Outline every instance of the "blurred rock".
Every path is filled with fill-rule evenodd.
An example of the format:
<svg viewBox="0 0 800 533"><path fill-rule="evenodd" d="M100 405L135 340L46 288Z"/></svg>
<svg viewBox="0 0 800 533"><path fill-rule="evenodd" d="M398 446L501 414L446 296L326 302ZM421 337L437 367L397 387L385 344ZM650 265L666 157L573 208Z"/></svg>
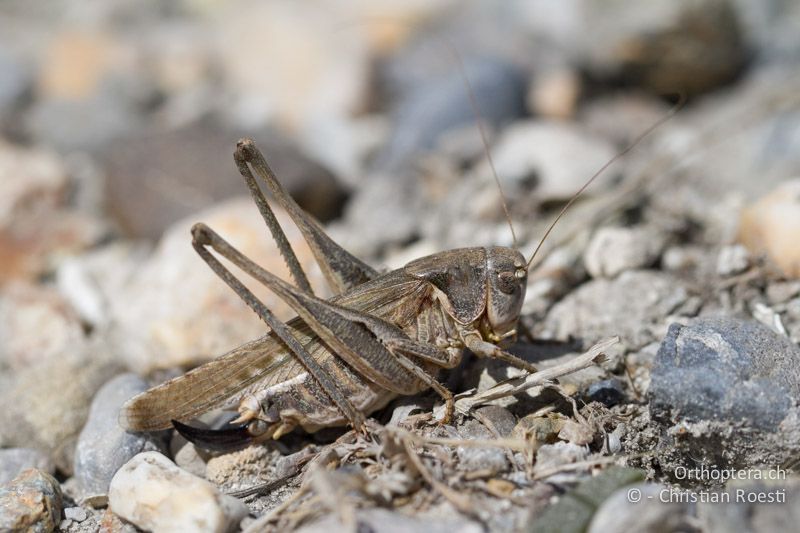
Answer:
<svg viewBox="0 0 800 533"><path fill-rule="evenodd" d="M174 460L177 466L193 475L206 479L206 462L198 452L198 450L192 443L186 442L183 446L178 449L174 456Z"/></svg>
<svg viewBox="0 0 800 533"><path fill-rule="evenodd" d="M748 59L748 53L735 8L726 0L714 0L705 2L660 0L646 5L626 2L613 5L600 1L585 2L583 12L585 27L590 30L575 35L587 69L597 76L643 87L657 94L700 94L717 88L734 80L742 71Z"/></svg>
<svg viewBox="0 0 800 533"><path fill-rule="evenodd" d="M603 277L613 278L623 271L649 267L657 260L665 244L664 236L654 231L644 227L629 228L623 227L605 227L597 230L586 249L584 256L584 263L587 271L592 277L599 278Z"/></svg>
<svg viewBox="0 0 800 533"><path fill-rule="evenodd" d="M24 531L49 533L54 530L59 523L62 510L62 495L58 482L50 475L35 469L30 469L23 472L10 482L0 487L0 530L12 532Z"/></svg>
<svg viewBox="0 0 800 533"><path fill-rule="evenodd" d="M797 477L793 476L786 478L772 481L736 480L728 482L724 491L730 499L723 504L708 502L700 502L697 509L698 525L711 533L721 533L726 532L743 533L747 532L766 533L776 531L792 531L800 517L797 506L787 504L800 496L800 488ZM768 470L763 474L771 474ZM771 473L775 474L774 468Z"/></svg>
<svg viewBox="0 0 800 533"><path fill-rule="evenodd" d="M247 507L239 500L221 493L210 483L181 470L159 452L144 452L135 457L119 470L112 480L109 492L109 507L113 512L141 529L159 531L188 531L222 533L236 529L239 523L248 513Z"/></svg>
<svg viewBox="0 0 800 533"><path fill-rule="evenodd" d="M50 37L37 82L38 97L27 115L27 128L31 136L38 141L65 151L77 150L98 151L112 139L129 134L141 126L146 102L151 95L147 87L147 81L135 64L136 53L114 34L90 30L62 29Z"/></svg>
<svg viewBox="0 0 800 533"><path fill-rule="evenodd" d="M697 319L688 326L672 325L660 348L651 372L651 382L648 394L651 418L669 429L666 439L672 442L673 451L667 453L668 464L703 464L738 468L780 464L797 453L798 414L796 406L800 395L800 349L787 338L758 323L723 317ZM662 465L665 473L675 470Z"/></svg>
<svg viewBox="0 0 800 533"><path fill-rule="evenodd" d="M563 67L558 69L554 69L538 75L533 82L527 96L527 105L533 114L552 119L570 119L575 113L582 88L579 73L569 68Z"/></svg>
<svg viewBox="0 0 800 533"><path fill-rule="evenodd" d="M564 339L570 336L593 342L603 337L619 335L626 346L633 349L643 346L664 334L667 326L666 321L668 316L678 311L689 297L688 291L679 280L669 275L651 271L634 270L624 272L613 280L597 279L581 285L554 306L548 314L543 325L544 332L549 333L555 338Z"/></svg>
<svg viewBox="0 0 800 533"><path fill-rule="evenodd" d="M172 223L228 198L249 194L243 179L239 174L232 156L238 139L247 134L253 134L261 150L280 181L301 206L321 221L327 221L340 214L346 193L334 175L324 167L303 154L277 131L255 132L222 126L210 119L204 119L174 130L150 129L140 134L111 143L101 156L107 170L107 196L110 210L125 232L133 236L157 239Z"/></svg>
<svg viewBox="0 0 800 533"><path fill-rule="evenodd" d="M68 474L72 472L74 448L78 435L86 420L93 394L113 375L119 371L119 364L110 360L107 348L93 343L57 357L39 361L15 372L12 381L0 388L0 447L32 447L47 452L60 470Z"/></svg>
<svg viewBox="0 0 800 533"><path fill-rule="evenodd" d="M110 304L114 338L126 363L131 370L142 375L159 368L196 364L221 354L238 345L264 335L268 328L240 299L232 290L219 279L195 252L191 245L190 227L196 222L203 221L244 254L269 271L289 280L288 271L256 207L248 197L228 201L176 223L167 231L154 252L138 269L116 298ZM318 290L322 287L321 277L314 265L313 259L299 232L282 211L275 211L300 259ZM242 275L241 279L280 317L287 318L294 315L287 306L264 287Z"/></svg>
<svg viewBox="0 0 800 533"><path fill-rule="evenodd" d="M586 533L601 533L609 531L625 532L644 531L655 533L667 533L691 530L694 522L690 504L679 501L677 494L673 495L666 486L652 483L638 483L616 490L602 502L593 515ZM641 500L634 501L631 496L631 491L638 491L633 494Z"/></svg>
<svg viewBox="0 0 800 533"><path fill-rule="evenodd" d="M148 389L148 384L135 374L124 374L115 377L103 385L94 397L91 406L88 419L79 436L75 452L74 473L84 497L90 499L107 494L110 482L115 473L134 456L143 451L165 451L166 447L164 436L125 432L117 422L119 410L123 403L135 395Z"/></svg>
<svg viewBox="0 0 800 533"><path fill-rule="evenodd" d="M49 457L41 451L30 448L8 448L4 449L0 449L0 486L10 481L23 471L32 468L34 468L51 475L55 473L55 467Z"/></svg>
<svg viewBox="0 0 800 533"><path fill-rule="evenodd" d="M800 250L796 245L796 238L800 229L800 179L795 179L784 183L743 210L740 222L739 239L754 255L765 254L789 277L800 277Z"/></svg>
<svg viewBox="0 0 800 533"><path fill-rule="evenodd" d="M403 93L393 112L394 117L392 133L384 151L378 158L377 167L391 173L414 164L416 157L433 149L438 139L446 132L460 126L475 125L477 120L469 92L461 73L457 68L452 67L437 74L430 74L418 84ZM500 59L484 58L466 58L464 68L482 118L493 129L525 115L524 102L526 87L525 78L518 69Z"/></svg>
<svg viewBox="0 0 800 533"><path fill-rule="evenodd" d="M0 295L0 368L13 371L22 370L38 362L66 357L74 351L83 349L87 341L83 328L78 316L65 300L54 290L48 287L17 283L12 283ZM42 334L42 327L46 327L47 335Z"/></svg>
<svg viewBox="0 0 800 533"><path fill-rule="evenodd" d="M721 276L732 276L744 272L750 265L750 259L748 251L744 246L738 245L730 245L722 248L718 256L717 263L717 273Z"/></svg>
<svg viewBox="0 0 800 533"><path fill-rule="evenodd" d="M574 125L552 121L530 120L518 122L505 129L493 150L492 154L497 172L504 186L504 191L508 197L515 198L532 191L537 202L557 201L567 200L604 164L616 155L616 149L608 142L585 132ZM476 169L477 173L484 176L492 176L485 160ZM579 153L581 157L573 157Z"/></svg>
<svg viewBox="0 0 800 533"><path fill-rule="evenodd" d="M483 530L480 524L468 520L462 516L422 517L412 517L400 512L394 512L388 509L372 508L358 511L356 517L359 524L363 524L364 528L375 533L410 533L420 531L425 531L431 533L449 533L456 531L463 533L478 533ZM324 518L298 529L298 533L327 533L331 531L340 531L345 527L340 521L338 514L332 513ZM254 533L258 530L247 528L245 533Z"/></svg>
<svg viewBox="0 0 800 533"><path fill-rule="evenodd" d="M82 250L95 243L107 233L108 229L102 221L90 215L76 211L70 205L70 199L75 185L69 178L63 163L52 154L41 150L16 147L0 141L0 237L0 256L4 257L0 265L0 285L13 278L32 279L51 270L58 261L66 255Z"/></svg>
<svg viewBox="0 0 800 533"><path fill-rule="evenodd" d="M469 126L477 127L473 107L459 71L452 67L441 73L430 76L401 95L399 102L393 111L393 128L385 148L378 156L373 171L358 189L346 209L345 225L359 236L356 242L346 244L359 254L370 254L389 245L408 242L420 232L425 213L432 211L432 216L438 216L442 201L430 189L437 187L446 194L451 187L440 173L426 174L420 163L422 156L433 151L449 132L460 131ZM517 69L505 63L486 59L466 61L465 67L483 120L487 122L488 129L497 128L523 115L524 105L525 79ZM370 232L359 231L365 227L371 228Z"/></svg>
<svg viewBox="0 0 800 533"><path fill-rule="evenodd" d="M31 88L32 74L30 66L25 64L22 58L0 45L0 129L13 128L9 123L11 117L20 105Z"/></svg>

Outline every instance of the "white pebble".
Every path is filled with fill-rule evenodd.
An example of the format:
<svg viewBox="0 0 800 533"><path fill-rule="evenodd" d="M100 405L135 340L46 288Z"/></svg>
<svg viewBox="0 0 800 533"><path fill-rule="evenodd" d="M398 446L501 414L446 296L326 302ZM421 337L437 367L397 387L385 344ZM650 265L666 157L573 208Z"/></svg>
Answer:
<svg viewBox="0 0 800 533"><path fill-rule="evenodd" d="M207 532L222 533L236 529L243 518L248 515L248 509L240 500L224 494L209 482L182 470L159 452L144 452L137 455L118 471L112 480L109 491L109 507L116 514L143 529L161 532Z"/></svg>

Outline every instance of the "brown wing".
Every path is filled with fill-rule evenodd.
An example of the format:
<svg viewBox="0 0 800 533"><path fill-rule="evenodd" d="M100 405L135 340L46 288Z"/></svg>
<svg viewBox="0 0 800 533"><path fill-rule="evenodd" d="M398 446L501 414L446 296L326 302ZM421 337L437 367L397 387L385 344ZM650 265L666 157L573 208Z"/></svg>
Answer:
<svg viewBox="0 0 800 533"><path fill-rule="evenodd" d="M240 346L216 359L136 396L127 402L120 411L119 424L130 431L155 431L170 428L172 420L187 420L213 409L221 407L244 389L260 389L288 380L305 371L279 340L269 334ZM424 289L424 283L399 271L393 271L333 299L337 303L391 320L401 326L416 317L415 304L397 306L402 299L422 300L427 293ZM302 321L296 318L287 323L299 340L315 358L325 352L318 339ZM397 309L405 309L399 315Z"/></svg>

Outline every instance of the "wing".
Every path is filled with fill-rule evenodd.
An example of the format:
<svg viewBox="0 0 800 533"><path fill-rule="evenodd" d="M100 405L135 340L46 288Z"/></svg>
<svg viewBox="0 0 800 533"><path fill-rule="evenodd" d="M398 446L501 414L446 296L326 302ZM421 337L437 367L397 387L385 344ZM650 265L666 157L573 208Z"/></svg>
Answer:
<svg viewBox="0 0 800 533"><path fill-rule="evenodd" d="M305 371L278 339L270 333L263 337L240 346L220 357L136 396L127 402L120 411L119 424L130 431L156 431L172 427L171 420L188 420L213 409L225 406L245 389L256 390L289 380ZM416 300L420 305L428 294L424 283L399 271L393 271L332 299L339 304L384 318L402 327L416 319ZM296 317L286 324L312 356L318 357L327 350L305 323ZM402 299L411 299L410 305L397 305Z"/></svg>

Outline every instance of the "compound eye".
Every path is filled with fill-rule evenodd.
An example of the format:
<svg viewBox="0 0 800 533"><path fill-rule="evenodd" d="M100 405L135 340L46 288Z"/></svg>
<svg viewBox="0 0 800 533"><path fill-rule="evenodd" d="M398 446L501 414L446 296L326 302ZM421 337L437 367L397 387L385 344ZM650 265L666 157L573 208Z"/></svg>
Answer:
<svg viewBox="0 0 800 533"><path fill-rule="evenodd" d="M506 294L513 294L516 290L519 284L518 279L515 272L502 272L498 274L498 281L497 286L500 291Z"/></svg>

